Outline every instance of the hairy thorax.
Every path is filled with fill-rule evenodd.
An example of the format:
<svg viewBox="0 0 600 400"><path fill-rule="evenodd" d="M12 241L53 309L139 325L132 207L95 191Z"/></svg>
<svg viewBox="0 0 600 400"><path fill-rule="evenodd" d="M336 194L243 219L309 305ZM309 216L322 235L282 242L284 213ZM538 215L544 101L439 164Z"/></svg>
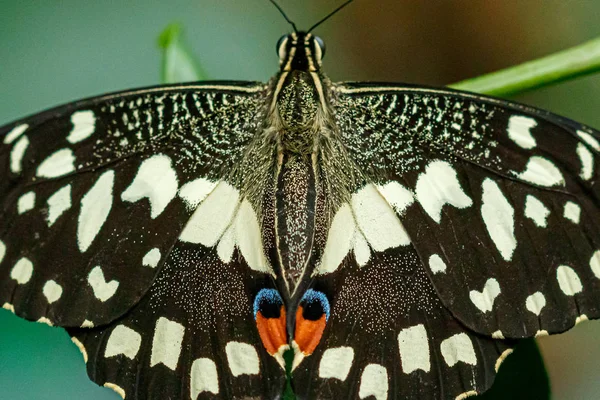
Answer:
<svg viewBox="0 0 600 400"><path fill-rule="evenodd" d="M277 99L277 110L282 128L280 132L280 143L285 150L292 153L310 154L314 151L315 137L320 130L318 114L320 105L319 100L319 96L312 78L309 73L301 71L293 71L286 78Z"/></svg>

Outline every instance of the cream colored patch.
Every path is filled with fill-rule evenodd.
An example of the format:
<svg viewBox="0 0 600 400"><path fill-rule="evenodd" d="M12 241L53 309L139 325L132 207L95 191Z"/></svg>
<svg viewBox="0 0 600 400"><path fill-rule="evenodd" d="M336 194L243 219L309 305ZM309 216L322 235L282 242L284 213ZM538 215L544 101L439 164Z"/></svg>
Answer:
<svg viewBox="0 0 600 400"><path fill-rule="evenodd" d="M140 334L132 329L123 325L119 325L114 328L109 337L106 346L104 357L108 358L114 356L123 355L132 360L137 356L141 345L142 338Z"/></svg>
<svg viewBox="0 0 600 400"><path fill-rule="evenodd" d="M109 382L105 382L103 386L110 389L114 391L120 396L123 398L121 399L125 399L126 395L125 391L119 386L115 384Z"/></svg>
<svg viewBox="0 0 600 400"><path fill-rule="evenodd" d="M227 343L225 350L229 367L233 376L237 377L241 375L258 375L260 371L260 364L258 354L253 346L249 344L235 341L232 341Z"/></svg>
<svg viewBox="0 0 600 400"><path fill-rule="evenodd" d="M82 342L77 339L76 337L72 337L71 339L73 343L77 346L81 353L83 357L85 363L89 362L88 361L88 356L87 351L85 347L82 343Z"/></svg>
<svg viewBox="0 0 600 400"><path fill-rule="evenodd" d="M430 350L429 343L425 326L422 323L408 328L402 329L398 335L398 341L402 371L407 374L419 369L429 373L431 367L430 362Z"/></svg>
<svg viewBox="0 0 600 400"><path fill-rule="evenodd" d="M47 300L49 304L56 302L62 295L63 291L62 286L58 284L53 280L50 280L45 283L43 289L43 293Z"/></svg>
<svg viewBox="0 0 600 400"><path fill-rule="evenodd" d="M333 378L345 381L352 366L354 358L354 351L351 347L341 346L343 347L329 348L323 354L319 366L319 377L324 379Z"/></svg>
<svg viewBox="0 0 600 400"><path fill-rule="evenodd" d="M52 321L45 317L40 317L36 322L45 324L49 326L54 326L54 323L53 325Z"/></svg>
<svg viewBox="0 0 600 400"><path fill-rule="evenodd" d="M16 280L18 284L24 284L28 283L32 276L33 270L33 263L27 258L23 257L18 260L15 264L11 271L10 275L11 279Z"/></svg>
<svg viewBox="0 0 600 400"><path fill-rule="evenodd" d="M192 364L190 375L190 394L192 400L196 400L199 394L205 392L210 392L214 394L219 394L219 385L217 368L215 362L208 358L200 358L195 360Z"/></svg>
<svg viewBox="0 0 600 400"><path fill-rule="evenodd" d="M501 340L506 339L501 331L502 330L496 330L498 331L494 331L491 336L492 336L493 339L496 339Z"/></svg>
<svg viewBox="0 0 600 400"><path fill-rule="evenodd" d="M565 295L569 296L573 296L578 293L582 291L583 287L580 279L576 272L569 266L562 265L557 268L556 276L559 286Z"/></svg>
<svg viewBox="0 0 600 400"><path fill-rule="evenodd" d="M13 305L9 303L4 303L2 307L2 308L11 312L14 314L15 313L15 309Z"/></svg>
<svg viewBox="0 0 600 400"><path fill-rule="evenodd" d="M527 310L533 313L538 316L540 315L541 311L546 305L546 301L545 296L539 291L527 297L526 302L526 306Z"/></svg>
<svg viewBox="0 0 600 400"><path fill-rule="evenodd" d="M577 325L583 322L589 321L587 315L583 314L579 316L578 316L575 321L575 325Z"/></svg>
<svg viewBox="0 0 600 400"><path fill-rule="evenodd" d="M377 400L387 400L389 387L387 369L381 365L372 363L367 365L363 371L360 382L359 393L359 398L362 399L372 396Z"/></svg>
<svg viewBox="0 0 600 400"><path fill-rule="evenodd" d="M498 372L501 365L504 361L513 351L513 349L506 349L500 356L496 361L495 366L495 371Z"/></svg>
<svg viewBox="0 0 600 400"><path fill-rule="evenodd" d="M579 224L580 220L581 211L580 207L576 203L569 201L567 201L564 206L564 212L563 216L575 224Z"/></svg>
<svg viewBox="0 0 600 400"><path fill-rule="evenodd" d="M160 317L157 321L155 328L152 345L152 350L150 362L151 367L161 363L175 372L182 349L182 344L185 331L184 326L176 322L163 317Z"/></svg>
<svg viewBox="0 0 600 400"><path fill-rule="evenodd" d="M501 292L499 284L497 280L493 278L489 278L486 282L482 291L480 292L476 290L471 290L469 294L472 302L477 308L483 312L491 312L496 298Z"/></svg>
<svg viewBox="0 0 600 400"><path fill-rule="evenodd" d="M459 334L456 334L442 341L440 347L443 358L448 366L452 367L460 361L473 366L477 365L477 359L473 344L469 336L463 332Z"/></svg>
<svg viewBox="0 0 600 400"><path fill-rule="evenodd" d="M475 396L479 394L474 390L470 390L472 391L465 392L459 395L454 399L457 400L463 400L469 397Z"/></svg>

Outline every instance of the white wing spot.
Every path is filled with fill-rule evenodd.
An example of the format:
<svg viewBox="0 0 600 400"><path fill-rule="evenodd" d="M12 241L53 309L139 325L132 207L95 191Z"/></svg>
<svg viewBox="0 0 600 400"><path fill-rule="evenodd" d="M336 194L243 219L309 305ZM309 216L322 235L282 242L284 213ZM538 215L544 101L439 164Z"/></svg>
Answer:
<svg viewBox="0 0 600 400"><path fill-rule="evenodd" d="M581 211L580 207L576 203L569 201L567 201L564 206L564 211L563 216L567 219L576 224L579 224L580 220L580 215Z"/></svg>
<svg viewBox="0 0 600 400"><path fill-rule="evenodd" d="M489 278L486 282L482 291L480 292L476 290L470 290L469 296L472 302L477 308L483 312L491 312L496 298L501 292L499 284L497 280L493 278Z"/></svg>
<svg viewBox="0 0 600 400"><path fill-rule="evenodd" d="M474 366L477 365L477 360L475 351L471 340L468 335L464 333L460 333L452 336L442 341L440 349L443 357L447 365L452 367L460 361Z"/></svg>
<svg viewBox="0 0 600 400"><path fill-rule="evenodd" d="M438 254L434 254L430 256L429 261L429 265L430 269L434 274L441 273L445 273L447 267L445 263L442 259Z"/></svg>
<svg viewBox="0 0 600 400"><path fill-rule="evenodd" d="M152 248L151 250L147 252L143 258L142 263L145 266L147 266L151 268L155 268L158 264L160 262L161 256L160 249L158 248Z"/></svg>
<svg viewBox="0 0 600 400"><path fill-rule="evenodd" d="M95 266L90 272L88 276L88 282L92 288L95 296L99 300L104 302L111 298L116 292L119 286L119 282L115 280L108 282L105 279L104 274L100 266Z"/></svg>
<svg viewBox="0 0 600 400"><path fill-rule="evenodd" d="M52 321L45 317L41 317L35 322L45 324L49 326L54 326L52 322Z"/></svg>
<svg viewBox="0 0 600 400"><path fill-rule="evenodd" d="M88 249L106 221L112 207L113 201L113 189L115 173L111 169L102 174L93 186L83 197L81 201L81 208L78 220L77 239L79 250L83 253Z"/></svg>
<svg viewBox="0 0 600 400"><path fill-rule="evenodd" d="M583 287L580 279L576 272L569 266L562 265L557 268L556 276L560 288L566 296L573 296L576 294L581 292Z"/></svg>
<svg viewBox="0 0 600 400"><path fill-rule="evenodd" d="M355 229L355 234L353 240L353 249L356 261L360 267L366 265L369 260L371 255L371 251L369 245L361 232Z"/></svg>
<svg viewBox="0 0 600 400"><path fill-rule="evenodd" d="M146 197L150 204L151 214L151 218L154 219L160 215L177 194L178 188L178 183L177 174L172 165L172 161L168 156L161 154L156 154L142 162L135 177L130 185L121 195L121 200L129 202L136 202Z"/></svg>
<svg viewBox="0 0 600 400"><path fill-rule="evenodd" d="M410 244L410 240L403 226L390 205L381 194L374 185L370 184L362 188L352 196L351 204L353 213L358 227L371 247L376 251L380 252L387 249Z"/></svg>
<svg viewBox="0 0 600 400"><path fill-rule="evenodd" d="M53 225L60 216L66 211L70 209L72 205L71 200L71 185L69 184L60 189L47 199L48 206L48 210L47 221L49 227Z"/></svg>
<svg viewBox="0 0 600 400"><path fill-rule="evenodd" d="M221 237L217 246L217 254L222 261L227 264L227 263L231 262L233 254L235 247L235 226L233 223L225 232Z"/></svg>
<svg viewBox="0 0 600 400"><path fill-rule="evenodd" d="M185 184L179 189L178 193L179 197L183 199L189 209L195 209L212 191L216 187L217 182L212 182L203 178L199 178L195 180Z"/></svg>
<svg viewBox="0 0 600 400"><path fill-rule="evenodd" d="M3 139L4 144L9 144L11 143L20 137L26 131L29 126L28 124L23 124L15 126Z"/></svg>
<svg viewBox="0 0 600 400"><path fill-rule="evenodd" d="M382 365L371 363L366 366L361 376L359 394L360 399L364 399L372 395L377 400L387 400L389 387L387 369Z"/></svg>
<svg viewBox="0 0 600 400"><path fill-rule="evenodd" d="M205 392L210 392L214 394L219 394L219 389L218 374L216 364L210 358L200 358L195 360L192 364L190 376L190 385L191 399L196 400L199 394Z"/></svg>
<svg viewBox="0 0 600 400"><path fill-rule="evenodd" d="M336 270L351 249L352 241L356 227L350 206L346 202L337 211L330 226L324 252L317 269L319 273L324 274L330 273Z"/></svg>
<svg viewBox="0 0 600 400"><path fill-rule="evenodd" d="M531 195L527 195L525 205L525 216L530 219L539 227L547 228L547 218L550 214L550 210L539 200L535 197Z"/></svg>
<svg viewBox="0 0 600 400"><path fill-rule="evenodd" d="M536 140L531 134L531 129L537 125L537 122L533 118L518 115L516 116L512 116L509 120L507 129L509 138L519 146L525 149L533 149L536 145Z"/></svg>
<svg viewBox="0 0 600 400"><path fill-rule="evenodd" d="M257 375L260 371L260 367L258 355L255 348L249 344L235 341L227 342L226 348L225 348L228 364L233 376L236 377L244 374L251 375Z"/></svg>
<svg viewBox="0 0 600 400"><path fill-rule="evenodd" d="M393 207L397 214L402 215L407 208L414 203L414 197L411 192L396 181L391 181L381 186L376 186L379 192L392 207Z"/></svg>
<svg viewBox="0 0 600 400"><path fill-rule="evenodd" d="M4 303L2 307L4 309L13 313L14 315L15 311L14 305L13 305L9 303Z"/></svg>
<svg viewBox="0 0 600 400"><path fill-rule="evenodd" d="M6 245L0 239L0 262L1 264L5 256L6 252Z"/></svg>
<svg viewBox="0 0 600 400"><path fill-rule="evenodd" d="M589 319L586 314L581 314L583 315L578 316L575 321L575 325L577 325L583 322L589 321Z"/></svg>
<svg viewBox="0 0 600 400"><path fill-rule="evenodd" d="M589 145L597 151L600 151L600 144L596 138L595 138L590 134L586 132L580 130L578 131L577 132L578 136L583 140Z"/></svg>
<svg viewBox="0 0 600 400"><path fill-rule="evenodd" d="M124 389L117 385L109 382L105 382L103 386L112 390L118 394L122 399L125 399L126 395Z"/></svg>
<svg viewBox="0 0 600 400"><path fill-rule="evenodd" d="M505 338L501 330L496 330L498 331L494 331L491 336L492 336L493 340L494 339L502 340L505 339Z"/></svg>
<svg viewBox="0 0 600 400"><path fill-rule="evenodd" d="M93 328L95 326L93 322L86 319L85 319L81 325L81 328Z"/></svg>
<svg viewBox="0 0 600 400"><path fill-rule="evenodd" d="M22 171L22 160L27 149L29 145L29 140L27 136L23 136L14 144L10 154L10 168L13 173L17 174Z"/></svg>
<svg viewBox="0 0 600 400"><path fill-rule="evenodd" d="M419 369L429 373L430 369L430 351L426 328L422 323L408 328L402 329L398 336L398 340L401 364L403 372L407 374Z"/></svg>
<svg viewBox="0 0 600 400"><path fill-rule="evenodd" d="M539 156L532 156L527 163L525 171L519 173L513 172L517 177L525 181L538 185L548 187L560 185L564 185L565 183L564 178L560 171L551 161Z"/></svg>
<svg viewBox="0 0 600 400"><path fill-rule="evenodd" d="M546 301L545 296L539 291L527 297L526 302L526 309L531 312L538 316L540 315L541 311L546 305Z"/></svg>
<svg viewBox="0 0 600 400"><path fill-rule="evenodd" d="M185 331L184 326L176 322L167 319L161 316L156 323L152 345L152 350L150 364L151 367L161 363L173 371L177 369L178 360L181 352L183 339Z"/></svg>
<svg viewBox="0 0 600 400"><path fill-rule="evenodd" d="M366 265L370 258L371 248L378 252L393 248L410 244L410 239L394 210L401 213L408 205L407 198L402 198L402 187L390 184L384 186L385 193L379 191L376 186L369 184L362 188L353 195L350 204L344 203L336 212L329 230L324 252L317 268L313 274L327 274L336 270L350 251L354 250L357 263L361 266Z"/></svg>
<svg viewBox="0 0 600 400"><path fill-rule="evenodd" d="M504 260L511 261L517 243L514 231L514 210L496 183L487 177L482 185L483 190L482 201L481 214L487 230L493 242Z"/></svg>
<svg viewBox="0 0 600 400"><path fill-rule="evenodd" d="M271 271L270 266L264 254L261 230L256 213L247 199L244 199L240 205L235 220L236 244L249 267L254 270L267 273Z"/></svg>
<svg viewBox="0 0 600 400"><path fill-rule="evenodd" d="M319 378L333 378L345 381L351 368L354 358L354 350L350 347L341 346L343 347L329 348L323 354L319 366Z"/></svg>
<svg viewBox="0 0 600 400"><path fill-rule="evenodd" d="M45 283L42 291L47 300L49 304L56 302L62 295L63 291L62 287L53 280L50 280Z"/></svg>
<svg viewBox="0 0 600 400"><path fill-rule="evenodd" d="M123 325L119 325L114 328L109 337L106 346L104 357L108 358L119 355L123 355L132 360L137 356L141 345L142 337L139 333L132 329Z"/></svg>
<svg viewBox="0 0 600 400"><path fill-rule="evenodd" d="M597 250L592 256L590 260L589 265L592 271L597 278L600 279L600 250ZM2 260L3 252L2 253L2 249L0 246L0 261Z"/></svg>
<svg viewBox="0 0 600 400"><path fill-rule="evenodd" d="M417 199L423 208L432 219L438 223L441 223L442 209L445 203L460 209L466 208L472 206L472 200L463 190L457 177L457 173L449 163L442 161L433 161L426 167L425 172L421 173L417 180L415 193Z"/></svg>
<svg viewBox="0 0 600 400"><path fill-rule="evenodd" d="M71 149L65 148L57 151L49 156L38 166L36 174L38 177L51 178L60 177L75 171L75 157Z"/></svg>
<svg viewBox="0 0 600 400"><path fill-rule="evenodd" d="M17 208L18 214L22 214L33 209L35 205L36 194L32 191L26 193L19 197L17 205Z"/></svg>
<svg viewBox="0 0 600 400"><path fill-rule="evenodd" d="M237 189L225 182L221 181L216 186L212 192L202 201L193 214L180 235L180 240L190 243L201 244L207 247L212 247L216 245L223 234L232 221L239 203L239 193Z"/></svg>
<svg viewBox="0 0 600 400"><path fill-rule="evenodd" d="M11 271L10 275L12 279L17 281L18 284L24 284L28 283L32 276L33 270L33 263L27 258L23 257L18 260L15 264Z"/></svg>
<svg viewBox="0 0 600 400"><path fill-rule="evenodd" d="M93 134L95 130L95 121L96 121L94 113L90 109L85 111L78 111L71 115L71 120L73 127L70 133L67 137L68 141L73 144L85 140Z"/></svg>
<svg viewBox="0 0 600 400"><path fill-rule="evenodd" d="M593 155L591 151L583 144L579 143L576 150L577 154L578 155L582 165L580 173L580 177L585 180L590 180L593 176Z"/></svg>

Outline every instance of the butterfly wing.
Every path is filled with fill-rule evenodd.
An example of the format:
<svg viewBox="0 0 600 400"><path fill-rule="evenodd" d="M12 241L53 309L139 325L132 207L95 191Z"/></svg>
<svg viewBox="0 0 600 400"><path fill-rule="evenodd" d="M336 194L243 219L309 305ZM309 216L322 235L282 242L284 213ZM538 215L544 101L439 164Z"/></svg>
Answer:
<svg viewBox="0 0 600 400"><path fill-rule="evenodd" d="M2 204L0 224L0 304L31 320L44 319L61 326L102 325L120 316L139 300L147 290L197 203L193 196L202 194L236 158L253 134L250 116L260 106L256 94L262 87L254 85L237 91L220 92L201 86L141 90L85 100L50 110L2 128L0 134L3 139L0 160ZM227 110L238 119L237 124L226 114Z"/></svg>
<svg viewBox="0 0 600 400"><path fill-rule="evenodd" d="M366 399L422 399L457 398L468 393L485 391L492 385L496 371L504 359L512 350L513 342L509 340L496 340L476 333L462 325L442 304L413 247L409 245L372 254L367 262L359 267L356 255L350 254L335 272L314 277L313 287L323 292L331 299L331 314L323 336L314 353L303 360L293 372L294 389L300 399Z"/></svg>
<svg viewBox="0 0 600 400"><path fill-rule="evenodd" d="M145 399L194 399L216 398L229 399L252 398L276 399L280 397L285 383L284 369L263 349L252 314L252 300L259 290L272 285L269 275L251 270L236 251L231 262L225 264L214 249L178 241L168 256L165 266L159 271L156 279L143 299L122 317L104 326L92 329L70 328L69 333L84 355L89 376L97 384L112 388L126 398Z"/></svg>
<svg viewBox="0 0 600 400"><path fill-rule="evenodd" d="M262 110L264 85L250 83L209 83L145 89L84 100L47 111L1 128L0 171L0 305L27 319L66 327L89 356L88 371L93 380L139 399L162 399L178 393L183 399L195 394L223 398L260 397L270 398L281 392L284 371L264 349L258 339L252 308L248 304L259 287L271 287L272 272L261 251L257 217L252 205L244 199L230 173L242 157L248 143L254 138ZM243 223L255 236L240 243L236 234Z"/></svg>
<svg viewBox="0 0 600 400"><path fill-rule="evenodd" d="M338 88L341 93L338 119L352 159L376 181L384 196L390 192L389 202L394 203L394 190L407 189L399 195L404 205L396 210L444 305L469 328L483 334L517 338L564 331L580 320L600 317L600 232L597 227L600 216L599 158L599 132L548 112L517 104L470 94L450 91L403 87L376 90L369 86L347 85ZM352 117L353 110L362 110L365 119Z"/></svg>
<svg viewBox="0 0 600 400"><path fill-rule="evenodd" d="M369 183L357 190L333 217L325 246L311 284L328 295L332 313L318 348L298 365L293 374L295 386L304 398L419 398L462 398L489 388L498 366L510 350L514 339L564 331L583 319L600 317L600 231L596 228L600 218L597 156L600 149L598 132L547 112L491 98L451 91L393 85L341 84L333 87L332 107L348 157Z"/></svg>

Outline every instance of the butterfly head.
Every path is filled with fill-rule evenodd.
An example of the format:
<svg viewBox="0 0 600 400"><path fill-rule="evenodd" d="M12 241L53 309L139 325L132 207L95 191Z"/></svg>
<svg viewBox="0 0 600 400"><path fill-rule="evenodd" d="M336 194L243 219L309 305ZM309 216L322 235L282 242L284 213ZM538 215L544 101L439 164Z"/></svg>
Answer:
<svg viewBox="0 0 600 400"><path fill-rule="evenodd" d="M296 32L282 36L277 43L277 50L280 60L280 67L281 71L291 71L296 70L310 72L316 72L320 70L322 59L325 53L325 45L321 38L310 33L302 32Z"/></svg>

